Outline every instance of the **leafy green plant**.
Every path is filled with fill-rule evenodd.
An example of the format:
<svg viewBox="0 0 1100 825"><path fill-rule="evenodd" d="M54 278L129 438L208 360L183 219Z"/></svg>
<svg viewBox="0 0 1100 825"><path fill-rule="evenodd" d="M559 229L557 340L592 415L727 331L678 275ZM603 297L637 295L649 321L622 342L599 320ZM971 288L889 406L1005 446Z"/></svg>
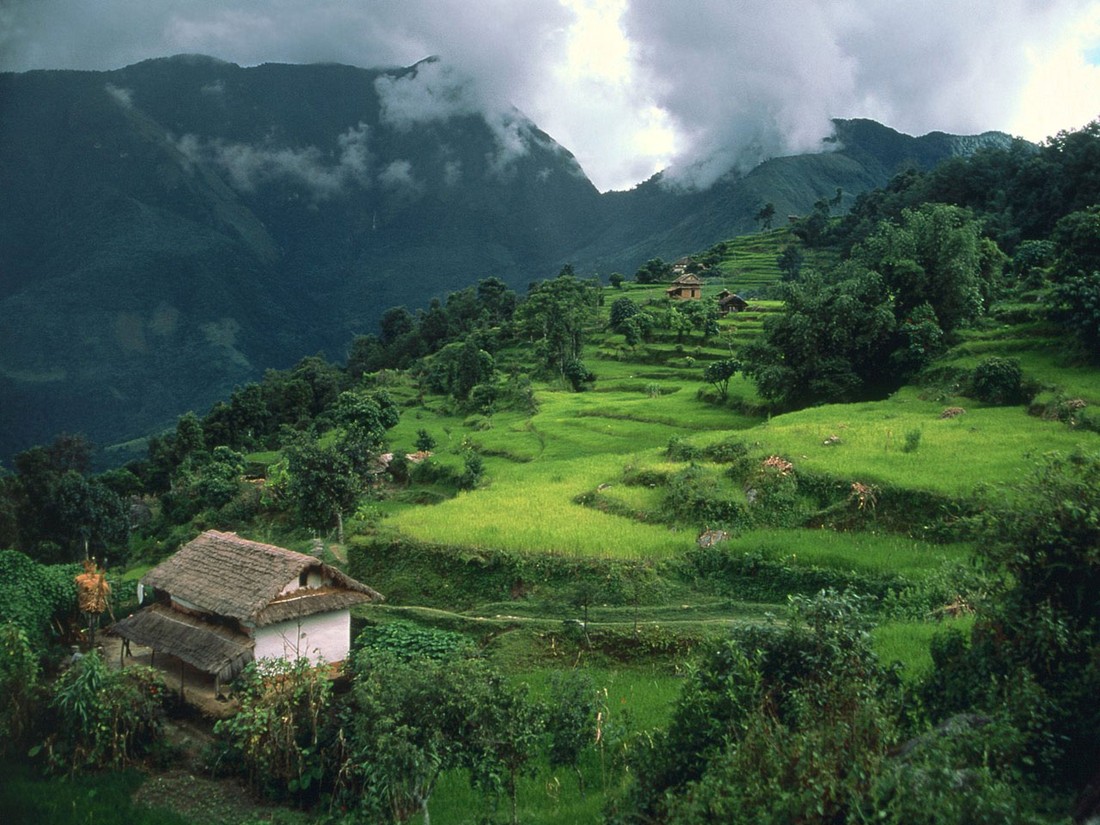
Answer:
<svg viewBox="0 0 1100 825"><path fill-rule="evenodd" d="M1022 396L1022 383L1023 377L1020 363L1016 360L997 357L991 357L982 360L975 369L971 382L971 392L975 398L987 403L1005 405L1021 403L1025 400Z"/></svg>
<svg viewBox="0 0 1100 825"><path fill-rule="evenodd" d="M1002 581L979 606L968 647L956 639L932 649L936 667L927 686L927 702L935 719L964 708L996 713L1007 707L1015 710L1009 721L1028 736L1020 762L1039 783L1084 785L1092 771L1077 760L1075 754L1100 752L1100 721L1092 698L1100 691L1100 672L1095 666L1100 619L1095 593L1100 585L1100 564L1093 549L1100 543L1100 455L1077 453L1047 457L1024 481L1001 490L980 518L984 532L980 555L989 575Z"/></svg>
<svg viewBox="0 0 1100 825"><path fill-rule="evenodd" d="M705 458L716 463L728 464L742 466L746 461L749 450L748 446L743 439L736 437L729 437L708 445L703 449L702 453Z"/></svg>
<svg viewBox="0 0 1100 825"><path fill-rule="evenodd" d="M713 385L718 392L720 398L723 402L728 398L730 382L734 375L742 369L741 363L733 359L724 359L708 364L703 370L703 380Z"/></svg>
<svg viewBox="0 0 1100 825"><path fill-rule="evenodd" d="M415 444L415 448L419 451L425 452L429 452L435 449L437 443L435 437L424 428L417 429L417 436Z"/></svg>
<svg viewBox="0 0 1100 825"><path fill-rule="evenodd" d="M717 475L697 465L692 465L670 476L665 490L664 505L667 512L675 519L695 525L747 526L748 521L747 512L744 504L734 499L732 491L723 489L716 482Z"/></svg>
<svg viewBox="0 0 1100 825"><path fill-rule="evenodd" d="M464 460L464 469L459 481L460 488L467 490L472 490L480 484L484 476L484 462L481 456L476 452L471 450L466 456Z"/></svg>
<svg viewBox="0 0 1100 825"><path fill-rule="evenodd" d="M528 698L525 686L513 686L478 659L459 659L443 662L426 659L404 662L384 654L368 655L364 652L358 656L353 694L356 709L349 720L349 760L338 792L363 805L370 814L402 823L418 812L428 819L428 806L441 775L447 770L465 767L473 787L491 794L508 793L515 823L517 781L530 767L542 728L542 710Z"/></svg>
<svg viewBox="0 0 1100 825"><path fill-rule="evenodd" d="M467 637L458 633L419 625L405 621L396 621L377 625L367 625L356 638L356 649L393 656L401 660L431 659L440 661L471 654L473 650L473 642Z"/></svg>
<svg viewBox="0 0 1100 825"><path fill-rule="evenodd" d="M671 461L692 461L698 459L702 454L702 450L689 442L688 440L680 436L673 436L669 441L665 451L666 457Z"/></svg>
<svg viewBox="0 0 1100 825"><path fill-rule="evenodd" d="M58 715L57 729L43 747L52 766L74 773L86 768L123 767L133 763L138 757L158 741L161 731L164 707L168 695L161 672L149 667L134 666L115 671L108 668L97 652L92 651L73 664L54 685L50 703Z"/></svg>
<svg viewBox="0 0 1100 825"><path fill-rule="evenodd" d="M327 724L332 701L332 682L323 668L314 668L306 658L293 661L271 659L249 664L234 683L234 691L240 703L240 712L215 724L214 731L221 743L220 764L240 770L254 789L277 798L287 794L299 801L315 799L324 776L324 760L319 745Z"/></svg>
<svg viewBox="0 0 1100 825"><path fill-rule="evenodd" d="M922 430L918 429L913 429L906 432L904 443L901 450L906 453L912 453L918 451L922 437Z"/></svg>
<svg viewBox="0 0 1100 825"><path fill-rule="evenodd" d="M583 362L578 359L572 359L565 363L563 369L563 375L567 380L574 391L579 392L585 389L587 384L592 384L596 379L596 375Z"/></svg>
<svg viewBox="0 0 1100 825"><path fill-rule="evenodd" d="M39 665L26 633L22 628L10 622L0 625L0 754L22 750L26 736L33 723L39 677Z"/></svg>
<svg viewBox="0 0 1100 825"><path fill-rule="evenodd" d="M685 684L668 727L633 757L634 779L621 803L619 822L651 818L673 822L727 821L732 822L849 822L868 793L896 736L896 713L890 698L891 677L871 652L866 600L852 594L824 591L811 598L792 598L788 624L746 629L710 650Z"/></svg>
<svg viewBox="0 0 1100 825"><path fill-rule="evenodd" d="M0 550L0 601L5 619L19 626L27 635L28 640L38 653L43 653L48 643L55 640L59 629L63 629L76 618L77 595L74 577L82 570L76 564L54 565L43 565L14 550Z"/></svg>

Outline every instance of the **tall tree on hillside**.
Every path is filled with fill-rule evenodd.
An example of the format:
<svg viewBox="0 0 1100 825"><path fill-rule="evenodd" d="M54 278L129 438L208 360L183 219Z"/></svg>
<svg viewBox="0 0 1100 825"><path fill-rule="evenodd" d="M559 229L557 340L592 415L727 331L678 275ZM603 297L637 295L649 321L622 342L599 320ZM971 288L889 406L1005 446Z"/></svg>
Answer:
<svg viewBox="0 0 1100 825"><path fill-rule="evenodd" d="M20 547L30 555L44 562L76 561L85 557L85 552L101 556L107 550L125 542L129 527L126 508L118 495L97 479L88 477L93 446L81 436L61 435L51 445L32 448L15 456L16 477L13 484L17 505L16 513Z"/></svg>
<svg viewBox="0 0 1100 825"><path fill-rule="evenodd" d="M1086 210L1072 213L1058 222L1053 238L1057 258L1050 274L1054 285L1047 302L1052 318L1068 328L1092 356L1100 355L1100 207L1092 207Z"/></svg>
<svg viewBox="0 0 1100 825"><path fill-rule="evenodd" d="M388 346L394 343L402 337L414 331L415 327L415 319L405 306L388 308L383 314L379 322L380 336L382 343Z"/></svg>
<svg viewBox="0 0 1100 825"><path fill-rule="evenodd" d="M517 305L517 294L512 290L499 278L491 277L479 281L476 288L477 302L483 313L486 320L492 325L499 325L511 321Z"/></svg>
<svg viewBox="0 0 1100 825"><path fill-rule="evenodd" d="M890 356L896 325L889 291L880 274L850 265L841 281L828 282L817 276L811 276L798 283L784 285L785 312L766 319L763 336L743 349L744 373L754 380L762 396L782 407L796 407L822 401L834 402L855 400L881 387L889 378Z"/></svg>
<svg viewBox="0 0 1100 825"><path fill-rule="evenodd" d="M779 256L777 256L776 263L782 274L781 277L783 281L792 281L797 280L802 268L804 260L804 256L799 246L795 242L785 246Z"/></svg>
<svg viewBox="0 0 1100 825"><path fill-rule="evenodd" d="M768 202L761 207L755 215L754 220L760 224L762 230L770 230L772 227L772 223L776 213L776 209L774 203Z"/></svg>
<svg viewBox="0 0 1100 825"><path fill-rule="evenodd" d="M649 260L636 271L635 276L635 281L640 284L649 284L662 283L671 280L672 265L667 263L658 257Z"/></svg>
<svg viewBox="0 0 1100 825"><path fill-rule="evenodd" d="M516 313L516 321L523 335L534 344L546 367L564 378L566 365L580 359L586 328L594 319L596 305L590 284L577 278L569 267L555 278L535 283Z"/></svg>
<svg viewBox="0 0 1100 825"><path fill-rule="evenodd" d="M327 531L336 525L339 541L343 542L343 527L344 515L351 511L357 500L362 484L351 459L346 453L333 446L322 446L312 439L304 438L297 443L285 448L287 481L286 494L295 507L302 522L310 528Z"/></svg>
<svg viewBox="0 0 1100 825"><path fill-rule="evenodd" d="M967 210L942 204L926 204L917 209L904 210L898 224L886 222L854 252L854 257L869 269L879 272L894 295L897 317L905 317L926 302L930 305L942 330L949 334L978 316L983 311L983 292L991 288L984 282L980 225Z"/></svg>

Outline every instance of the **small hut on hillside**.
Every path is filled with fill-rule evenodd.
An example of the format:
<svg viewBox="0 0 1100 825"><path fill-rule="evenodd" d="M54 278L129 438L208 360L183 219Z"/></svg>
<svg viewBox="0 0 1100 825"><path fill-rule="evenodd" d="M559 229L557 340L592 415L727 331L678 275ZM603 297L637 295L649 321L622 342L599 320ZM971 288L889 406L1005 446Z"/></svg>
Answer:
<svg viewBox="0 0 1100 825"><path fill-rule="evenodd" d="M676 278L666 292L669 298L683 300L697 300L701 298L702 282L695 274L683 274Z"/></svg>
<svg viewBox="0 0 1100 825"><path fill-rule="evenodd" d="M153 604L114 625L113 632L127 640L176 657L215 678L217 683L232 680L248 662L262 658L307 659L315 663L344 661L350 649L350 607L383 599L379 593L313 557L268 544L245 540L233 533L206 531L142 577L141 587L154 589Z"/></svg>
<svg viewBox="0 0 1100 825"><path fill-rule="evenodd" d="M748 308L748 303L742 297L727 290L723 290L718 296L718 307L720 315L726 315L732 311L741 312Z"/></svg>

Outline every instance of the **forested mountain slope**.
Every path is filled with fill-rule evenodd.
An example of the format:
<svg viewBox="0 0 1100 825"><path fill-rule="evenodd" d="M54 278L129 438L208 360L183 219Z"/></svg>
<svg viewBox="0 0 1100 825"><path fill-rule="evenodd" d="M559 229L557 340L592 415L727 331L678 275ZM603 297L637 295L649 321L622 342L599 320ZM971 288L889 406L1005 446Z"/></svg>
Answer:
<svg viewBox="0 0 1100 825"><path fill-rule="evenodd" d="M517 111L483 117L472 92L448 83L446 68L432 58L409 68L368 70L336 65L242 67L205 57L185 56L144 62L112 72L45 71L0 75L0 358L0 457L49 438L59 430L84 431L101 444L136 436L165 425L186 408L201 409L269 367L283 367L317 350L339 359L353 333L372 331L385 307L404 304L414 308L485 276L498 276L515 287L551 274L569 260L579 272L629 271L653 256L675 257L755 227L754 214L771 202L782 221L841 189L845 203L911 163L922 167L985 142L1006 143L1003 134L965 140L942 135L910 138L868 121L841 121L826 154L770 160L743 177L729 177L704 192L677 192L655 178L628 192L599 194L567 151Z"/></svg>

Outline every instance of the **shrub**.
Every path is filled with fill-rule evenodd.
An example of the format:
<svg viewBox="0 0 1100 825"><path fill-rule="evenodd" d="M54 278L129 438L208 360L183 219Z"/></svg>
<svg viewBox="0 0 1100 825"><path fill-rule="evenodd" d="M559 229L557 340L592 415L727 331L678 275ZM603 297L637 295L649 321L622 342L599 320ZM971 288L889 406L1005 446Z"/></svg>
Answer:
<svg viewBox="0 0 1100 825"><path fill-rule="evenodd" d="M907 582L895 575L887 574L874 575L810 565L788 563L761 552L744 552L718 544L708 547L695 547L678 563L685 577L716 593L727 597L765 602L779 602L794 594L811 595L825 588L845 588L881 598L893 591L903 592Z"/></svg>
<svg viewBox="0 0 1100 825"><path fill-rule="evenodd" d="M703 454L707 459L716 463L735 464L743 463L749 452L748 446L743 440L736 438L728 438L704 447Z"/></svg>
<svg viewBox="0 0 1100 825"><path fill-rule="evenodd" d="M919 429L908 430L905 436L905 441L902 450L906 453L912 453L917 451L920 445L923 432Z"/></svg>
<svg viewBox="0 0 1100 825"><path fill-rule="evenodd" d="M24 554L11 550L0 550L0 607L3 619L14 623L25 632L32 647L42 653L49 642L55 638L57 628L67 626L76 616L76 587L74 577L82 569L76 564L54 565L39 564Z"/></svg>
<svg viewBox="0 0 1100 825"><path fill-rule="evenodd" d="M984 403L1003 405L1009 405L1023 402L1022 384L1023 376L1019 362L1013 359L990 357L981 361L974 371L971 381L971 395Z"/></svg>
<svg viewBox="0 0 1100 825"><path fill-rule="evenodd" d="M754 523L766 526L795 526L803 522L809 515L809 510L799 491L799 483L792 464L779 456L772 456L765 460L755 473L746 481L750 510Z"/></svg>
<svg viewBox="0 0 1100 825"><path fill-rule="evenodd" d="M497 390L494 384L488 383L479 383L472 388L469 395L468 403L471 408L478 411L484 415L490 415L494 412L497 398Z"/></svg>
<svg viewBox="0 0 1100 825"><path fill-rule="evenodd" d="M1039 815L1023 796L1017 778L1007 768L1020 741L1020 732L1003 721L975 714L962 714L902 746L900 757L889 761L873 786L865 807L875 813L877 822L905 825L1026 825L1065 821Z"/></svg>
<svg viewBox="0 0 1100 825"><path fill-rule="evenodd" d="M638 306L630 299L624 296L615 300L611 305L609 317L609 321L611 328L617 331L622 331L623 324L638 313Z"/></svg>
<svg viewBox="0 0 1100 825"><path fill-rule="evenodd" d="M595 382L596 376L583 362L578 359L568 361L564 366L563 371L564 377L569 381L570 385L574 391L579 392L584 390L586 384L591 384Z"/></svg>
<svg viewBox="0 0 1100 825"><path fill-rule="evenodd" d="M0 626L0 754L21 750L26 735L32 725L39 672L38 662L25 631L13 623L9 622Z"/></svg>
<svg viewBox="0 0 1100 825"><path fill-rule="evenodd" d="M668 481L663 503L667 512L676 519L695 525L702 524L710 526L719 525L741 528L748 526L749 520L744 506L733 499L729 494L723 495L713 474L698 466L693 465L673 475Z"/></svg>
<svg viewBox="0 0 1100 825"><path fill-rule="evenodd" d="M945 639L932 648L935 669L923 691L932 718L940 720L962 709L1004 716L1026 736L1016 766L1040 787L1081 789L1095 773L1095 766L1079 754L1100 753L1100 715L1094 698L1100 693L1100 617L1096 595L1100 580L1100 564L1094 549L1100 545L1100 455L1074 454L1048 458L1030 477L990 498L989 508L982 513L981 560L1000 586L980 602L968 647L958 637Z"/></svg>
<svg viewBox="0 0 1100 825"><path fill-rule="evenodd" d="M426 452L430 452L436 448L436 439L425 429L421 428L417 430L417 437L415 443L415 447L417 451Z"/></svg>
<svg viewBox="0 0 1100 825"><path fill-rule="evenodd" d="M665 453L666 457L671 461L690 461L698 459L701 455L702 451L697 447L689 442L684 438L680 436L673 436L669 441Z"/></svg>
<svg viewBox="0 0 1100 825"><path fill-rule="evenodd" d="M459 480L459 485L462 489L469 490L476 488L481 481L484 475L484 465L483 460L478 453L471 451L466 457L464 461L464 470Z"/></svg>
<svg viewBox="0 0 1100 825"><path fill-rule="evenodd" d="M164 707L168 693L160 671L152 668L134 666L118 671L110 670L94 650L80 659L64 673L54 686L51 706L57 713L57 731L47 744L51 765L74 773L86 768L120 768L130 764L159 740Z"/></svg>
<svg viewBox="0 0 1100 825"><path fill-rule="evenodd" d="M293 662L271 659L249 664L237 679L234 687L241 706L238 714L215 723L214 732L219 737L222 750L221 761L238 769L246 776L253 788L275 797L288 793L299 800L313 798L318 791L323 768L318 747L332 701L332 683L327 673L303 658Z"/></svg>
<svg viewBox="0 0 1100 825"><path fill-rule="evenodd" d="M871 648L863 598L827 591L808 599L792 599L790 620L784 625L749 628L711 649L683 687L670 723L632 758L634 779L624 802L621 821L773 823L858 821L856 814L895 739L898 716L892 702L893 676L880 666Z"/></svg>
<svg viewBox="0 0 1100 825"><path fill-rule="evenodd" d="M473 645L470 639L460 633L422 626L406 621L396 621L391 623L366 626L356 638L356 648L361 652L357 654L370 656L382 653L404 661L423 659L442 661L473 652Z"/></svg>

